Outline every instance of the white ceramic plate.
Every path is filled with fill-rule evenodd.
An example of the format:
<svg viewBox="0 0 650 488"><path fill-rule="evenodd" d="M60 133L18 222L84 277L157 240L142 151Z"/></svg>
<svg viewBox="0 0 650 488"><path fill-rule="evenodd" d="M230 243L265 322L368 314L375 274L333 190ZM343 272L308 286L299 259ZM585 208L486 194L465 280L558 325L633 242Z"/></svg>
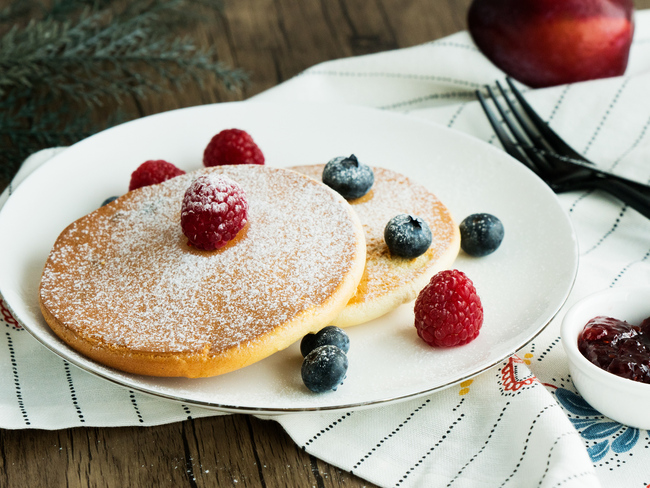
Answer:
<svg viewBox="0 0 650 488"><path fill-rule="evenodd" d="M89 372L132 389L182 402L229 411L267 413L358 408L409 398L456 384L498 363L536 336L562 306L573 284L577 268L577 245L570 222L550 189L527 169L498 149L470 137L415 118L382 111L344 106L239 102L190 108L159 114L123 124L82 141L50 160L19 185L0 213L0 292L20 323L50 350ZM461 253L455 267L465 271L475 283L485 309L485 321L479 337L469 345L445 350L429 347L416 336L411 303L375 321L349 329L351 344L347 379L336 392L317 395L306 390L300 379L301 356L297 344L247 368L218 377L205 379L160 379L121 373L85 358L66 346L50 330L39 311L37 292L42 267L56 238L66 225L97 207L106 197L126 192L131 172L146 159L165 159L188 171L202 167L202 153L209 139L222 129L236 127L249 131L262 149L270 166L285 166L325 162L335 156L354 154L367 164L396 170L427 186L447 205L458 222L473 212L489 212L501 218L506 230L504 242L497 252L484 258L471 258Z"/></svg>

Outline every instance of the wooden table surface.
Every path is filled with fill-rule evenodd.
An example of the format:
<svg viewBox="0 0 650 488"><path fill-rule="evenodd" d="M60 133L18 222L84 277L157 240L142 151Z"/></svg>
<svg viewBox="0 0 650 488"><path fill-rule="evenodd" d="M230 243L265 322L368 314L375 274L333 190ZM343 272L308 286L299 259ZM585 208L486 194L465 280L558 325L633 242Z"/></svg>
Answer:
<svg viewBox="0 0 650 488"><path fill-rule="evenodd" d="M117 487L159 486L311 487L357 487L374 485L302 452L276 422L243 415L229 415L210 418L195 419L154 427L102 428L76 428L54 431L30 430L0 430L0 487L112 486ZM216 46L221 59L230 65L242 68L250 74L250 84L239 92L230 93L216 86L184 90L173 97L153 97L126 108L141 116L186 106L245 99L278 84L319 62L339 58L411 46L445 36L465 28L466 12L471 0L225 0L225 10L192 34L199 44ZM650 0L635 0L637 8L650 8Z"/></svg>

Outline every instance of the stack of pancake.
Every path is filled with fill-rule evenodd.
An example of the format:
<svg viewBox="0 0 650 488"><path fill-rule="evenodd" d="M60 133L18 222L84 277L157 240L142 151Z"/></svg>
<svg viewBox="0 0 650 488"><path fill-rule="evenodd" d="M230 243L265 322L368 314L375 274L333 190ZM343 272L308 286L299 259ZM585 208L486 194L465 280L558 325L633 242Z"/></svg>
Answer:
<svg viewBox="0 0 650 488"><path fill-rule="evenodd" d="M319 181L323 165L297 167L293 170L257 165L208 167L155 185L134 190L72 223L58 237L44 267L40 288L41 311L52 330L74 349L103 364L130 373L158 376L206 377L226 373L261 360L329 324L348 326L367 322L414 298L434 273L451 265L459 250L458 228L445 206L425 188L392 171L374 167L375 183L368 194L350 203ZM196 176L212 172L227 175L243 187L249 203L249 223L225 248L202 252L189 246L180 226L180 210L184 192ZM425 254L412 260L391 256L383 240L383 228L390 218L399 213L415 214L427 221L433 233L433 243Z"/></svg>

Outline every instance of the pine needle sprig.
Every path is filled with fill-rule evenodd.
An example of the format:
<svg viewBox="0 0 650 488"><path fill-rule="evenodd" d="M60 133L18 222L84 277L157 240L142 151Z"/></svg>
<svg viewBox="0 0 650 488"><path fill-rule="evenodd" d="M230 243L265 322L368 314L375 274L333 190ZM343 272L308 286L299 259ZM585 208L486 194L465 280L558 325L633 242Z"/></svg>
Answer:
<svg viewBox="0 0 650 488"><path fill-rule="evenodd" d="M215 81L230 90L241 88L247 81L246 73L221 62L213 49L198 46L191 37L179 35L178 31L188 32L191 26L204 20L205 8L219 13L223 7L222 0L135 0L119 3L113 0L55 0L45 9L42 3L27 0L14 0L10 6L0 10L0 178L8 179L27 154L44 147L69 144L126 118L121 114L99 124L94 111L100 106L129 99L142 100L152 94L177 90L189 82L202 86L208 80Z"/></svg>
<svg viewBox="0 0 650 488"><path fill-rule="evenodd" d="M162 90L161 79L177 86L189 80L200 81L208 74L214 76L230 90L241 86L247 78L241 70L231 69L215 58L214 50L198 48L190 38L171 39L166 30L157 28L156 22L160 19L160 13L184 4L184 0L171 0L128 18L109 21L110 12L85 10L75 25L50 18L31 22L23 29L13 28L0 39L0 96L8 87L19 86L33 87L38 80L48 79L50 89L87 103L98 104L106 97L118 100L128 96L142 97L147 91L158 91ZM144 67L159 78L151 78L139 75Z"/></svg>
<svg viewBox="0 0 650 488"><path fill-rule="evenodd" d="M29 0L25 0L20 2L14 2L11 4L0 9L0 24L7 24L12 25L17 22L32 15L35 7L33 2Z"/></svg>

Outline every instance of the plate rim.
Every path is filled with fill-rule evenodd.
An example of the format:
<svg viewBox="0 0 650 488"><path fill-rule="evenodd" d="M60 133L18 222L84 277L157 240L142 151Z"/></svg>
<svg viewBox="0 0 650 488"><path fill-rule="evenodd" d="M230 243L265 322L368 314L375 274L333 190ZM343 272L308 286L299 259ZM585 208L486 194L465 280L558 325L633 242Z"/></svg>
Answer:
<svg viewBox="0 0 650 488"><path fill-rule="evenodd" d="M284 414L344 411L372 408L410 400L440 391L475 377L499 364L538 337L556 317L566 303L574 287L577 277L579 262L578 244L573 224L566 213L560 206L558 198L549 187L549 192L555 196L556 203L561 209L570 230L574 248L574 265L571 271L572 277L560 302L555 305L552 315L532 334L518 343L515 348L463 376L425 390L367 401L354 403L308 407L254 407L242 405L230 405L187 398L149 389L128 378L120 379L103 374L101 368L112 369L85 356L81 359L97 365L100 369L92 369L74 356L70 357L64 354L68 348L74 354L74 350L58 337L54 337L63 350L59 351L50 343L42 339L17 316L12 305L5 297L0 282L0 297L15 320L30 336L57 356L94 376L123 388L130 388L148 396L221 412L276 416ZM518 163L510 156L493 145L469 134L423 118L376 108L339 103L335 104L316 102L280 102L250 100L207 104L175 109L131 120L96 133L68 147L69 148L92 143L92 139L96 136L127 125L140 124L143 120L166 116L183 111L210 110L221 106L258 105L277 107L298 107L313 106L331 110L332 107L344 107L348 110L370 113L377 113L429 125L441 131L448 131L454 133L454 137L464 138L486 150L493 151L500 158ZM14 191L19 188L43 167L65 157L67 149L55 155L26 175ZM6 210L3 203L0 214ZM128 374L115 369L118 374ZM529 172L543 184L541 179ZM5 192L10 188L10 183Z"/></svg>

